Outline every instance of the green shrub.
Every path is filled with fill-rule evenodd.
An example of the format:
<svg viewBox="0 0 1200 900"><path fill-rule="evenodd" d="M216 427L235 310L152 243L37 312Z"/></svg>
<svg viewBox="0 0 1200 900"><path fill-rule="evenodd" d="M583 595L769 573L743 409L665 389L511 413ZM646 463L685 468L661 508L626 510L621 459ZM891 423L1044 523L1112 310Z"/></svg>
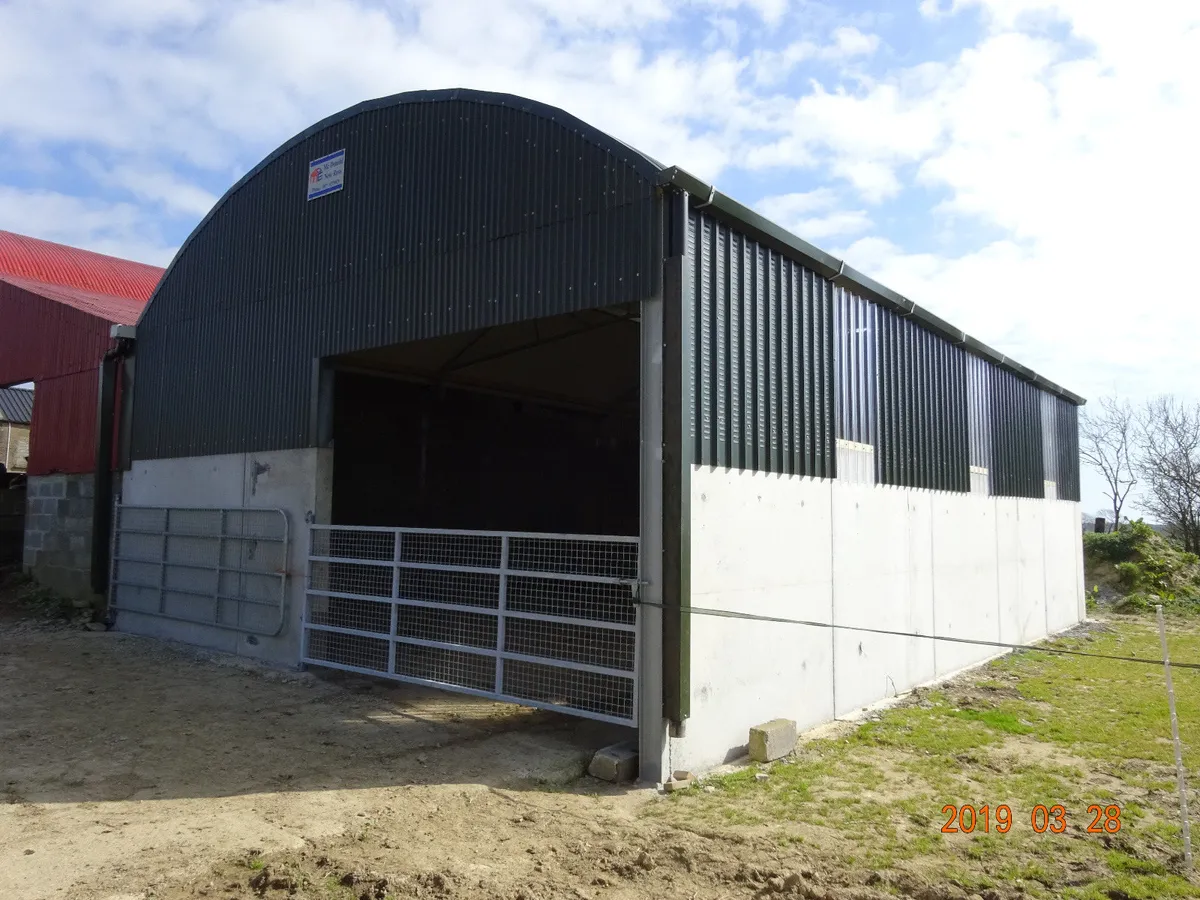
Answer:
<svg viewBox="0 0 1200 900"><path fill-rule="evenodd" d="M1124 526L1120 531L1104 534L1084 534L1084 545L1089 581L1107 583L1126 595L1116 607L1118 611L1130 613L1152 611L1157 603L1181 611L1200 611L1200 561L1195 554L1186 552L1174 542L1139 520Z"/></svg>
<svg viewBox="0 0 1200 900"><path fill-rule="evenodd" d="M1142 586L1143 575L1141 566L1138 563L1130 561L1124 561L1114 564L1114 570L1118 575L1121 586L1128 590L1135 590Z"/></svg>
<svg viewBox="0 0 1200 900"><path fill-rule="evenodd" d="M1103 533L1084 533L1084 550L1094 557L1116 563L1133 560L1138 554L1141 547L1158 536L1151 527L1140 520L1125 525L1118 531Z"/></svg>

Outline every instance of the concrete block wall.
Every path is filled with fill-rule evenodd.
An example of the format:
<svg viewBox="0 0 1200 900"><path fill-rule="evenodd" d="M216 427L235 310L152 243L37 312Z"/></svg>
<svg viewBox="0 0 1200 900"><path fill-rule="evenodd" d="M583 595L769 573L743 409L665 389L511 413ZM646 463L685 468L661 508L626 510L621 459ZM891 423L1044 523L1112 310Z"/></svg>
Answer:
<svg viewBox="0 0 1200 900"><path fill-rule="evenodd" d="M40 583L64 596L74 599L95 599L91 586L92 550L92 505L96 482L92 475L30 475L26 483L25 504L25 546L21 566Z"/></svg>
<svg viewBox="0 0 1200 900"><path fill-rule="evenodd" d="M1079 622L1084 612L1079 504L1065 501L1003 498L698 467L692 471L691 604L832 624L1014 643L1032 642ZM1001 654L998 648L816 627L695 615L691 627L691 713L683 736L669 739L669 767L703 771L739 756L750 726L782 716L808 728Z"/></svg>

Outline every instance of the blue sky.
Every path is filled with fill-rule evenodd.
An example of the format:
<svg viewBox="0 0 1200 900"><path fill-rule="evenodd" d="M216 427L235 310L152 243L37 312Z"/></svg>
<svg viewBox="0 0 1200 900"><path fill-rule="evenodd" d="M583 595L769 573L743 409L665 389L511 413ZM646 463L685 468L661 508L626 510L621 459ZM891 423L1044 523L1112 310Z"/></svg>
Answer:
<svg viewBox="0 0 1200 900"><path fill-rule="evenodd" d="M1055 381L1089 397L1118 390L1136 399L1161 393L1200 397L1200 307L1195 286L1179 277L1195 254L1200 183L1194 148L1200 135L1200 4L1191 0L1141 0L1134 15L1116 0L488 0L65 0L43 3L0 0L0 227L163 265L218 196L271 149L316 120L366 98L419 88L461 86L515 92L561 106L666 163L684 167ZM1097 485L1087 480L1084 507L1100 507Z"/></svg>

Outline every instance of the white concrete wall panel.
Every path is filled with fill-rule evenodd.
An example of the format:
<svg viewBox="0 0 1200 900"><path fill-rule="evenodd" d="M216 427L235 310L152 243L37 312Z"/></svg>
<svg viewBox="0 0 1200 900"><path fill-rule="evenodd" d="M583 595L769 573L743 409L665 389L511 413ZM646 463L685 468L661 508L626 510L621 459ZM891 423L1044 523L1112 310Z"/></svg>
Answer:
<svg viewBox="0 0 1200 900"><path fill-rule="evenodd" d="M1067 628L1080 618L1082 576L1077 504L1037 499L998 498L697 468L692 473L692 604L697 607L997 642L1028 643L1046 636L1049 598L1052 629ZM1001 648L699 615L692 616L692 712L683 737L670 740L670 767L702 771L737 756L751 725L782 715L808 727L1001 654Z"/></svg>
<svg viewBox="0 0 1200 900"><path fill-rule="evenodd" d="M1046 581L1045 562L1045 502L1033 499L1018 498L1017 503L1018 514L1017 539L1019 549L1018 574L1022 620L1028 622L1023 643L1039 640L1047 635Z"/></svg>
<svg viewBox="0 0 1200 900"><path fill-rule="evenodd" d="M217 508L277 508L285 511L289 530L288 578L285 589L285 626L278 637L255 636L193 623L128 612L118 613L117 626L119 630L176 640L285 665L298 665L301 653L301 626L307 570L309 522L329 522L332 493L332 450L304 449L258 453L137 461L122 478L122 503L134 506ZM211 601L180 594L170 594L171 610L185 617L205 618L211 611ZM277 614L265 609L258 613L263 621L244 623L270 631ZM242 614L252 614L248 605Z"/></svg>
<svg viewBox="0 0 1200 900"><path fill-rule="evenodd" d="M123 503L136 506L207 507L238 507L243 505L243 485L246 454L229 454L207 457L142 460L134 462L129 471L124 473L121 490Z"/></svg>
<svg viewBox="0 0 1200 900"><path fill-rule="evenodd" d="M998 642L1000 638L998 609L999 599L996 529L996 507L993 499L945 493L933 493L933 529L934 628L938 635ZM997 648L939 641L936 648L936 669L938 675L945 675L998 654Z"/></svg>
<svg viewBox="0 0 1200 900"><path fill-rule="evenodd" d="M1047 503L1044 520L1045 530L1046 601L1049 632L1054 633L1070 627L1079 621L1080 588L1077 567L1077 547L1082 541L1079 506L1070 502Z"/></svg>
<svg viewBox="0 0 1200 900"><path fill-rule="evenodd" d="M1086 599L1089 587L1086 583L1084 564L1084 558L1082 538L1082 534L1077 532L1077 539L1075 543L1076 561L1076 576L1078 596L1077 601L1077 621L1082 621L1087 618ZM1077 518L1077 525L1081 516L1081 504L1076 503L1075 508L1080 514Z"/></svg>
<svg viewBox="0 0 1200 900"><path fill-rule="evenodd" d="M693 606L827 622L832 621L831 482L698 467L692 472L691 599ZM723 763L746 744L749 726L778 716L793 718L804 728L833 718L832 634L828 629L697 615L691 619L691 714L685 738L672 740L671 767L701 770Z"/></svg>
<svg viewBox="0 0 1200 900"><path fill-rule="evenodd" d="M1044 627L1044 614L1040 607L1033 607L1022 603L1020 575L1020 563L1021 551L1018 532L1019 526L1017 498L995 498L996 524L998 605L1000 641L1014 643L1022 643L1036 635L1040 627Z"/></svg>
<svg viewBox="0 0 1200 900"><path fill-rule="evenodd" d="M931 542L929 538L930 494L889 487L879 488L835 482L832 499L834 624L931 635L933 623ZM848 630L834 631L834 669L836 712L840 715L906 690L934 677L934 647L929 640L888 636Z"/></svg>

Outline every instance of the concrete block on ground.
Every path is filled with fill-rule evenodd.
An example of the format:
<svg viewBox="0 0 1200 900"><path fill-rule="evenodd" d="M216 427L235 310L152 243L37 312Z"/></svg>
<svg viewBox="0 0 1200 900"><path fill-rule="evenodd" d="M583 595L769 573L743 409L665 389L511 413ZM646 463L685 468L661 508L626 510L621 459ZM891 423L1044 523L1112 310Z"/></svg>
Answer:
<svg viewBox="0 0 1200 900"><path fill-rule="evenodd" d="M676 770L673 774L671 779L663 783L663 789L667 792L671 792L688 789L695 784L695 779L692 773L686 770Z"/></svg>
<svg viewBox="0 0 1200 900"><path fill-rule="evenodd" d="M588 768L588 774L596 778L615 783L621 783L635 780L638 773L638 749L634 742L622 742L598 750L593 756Z"/></svg>
<svg viewBox="0 0 1200 900"><path fill-rule="evenodd" d="M779 718L750 728L748 753L751 759L757 762L767 762L784 757L794 750L797 740L797 723L793 720Z"/></svg>

